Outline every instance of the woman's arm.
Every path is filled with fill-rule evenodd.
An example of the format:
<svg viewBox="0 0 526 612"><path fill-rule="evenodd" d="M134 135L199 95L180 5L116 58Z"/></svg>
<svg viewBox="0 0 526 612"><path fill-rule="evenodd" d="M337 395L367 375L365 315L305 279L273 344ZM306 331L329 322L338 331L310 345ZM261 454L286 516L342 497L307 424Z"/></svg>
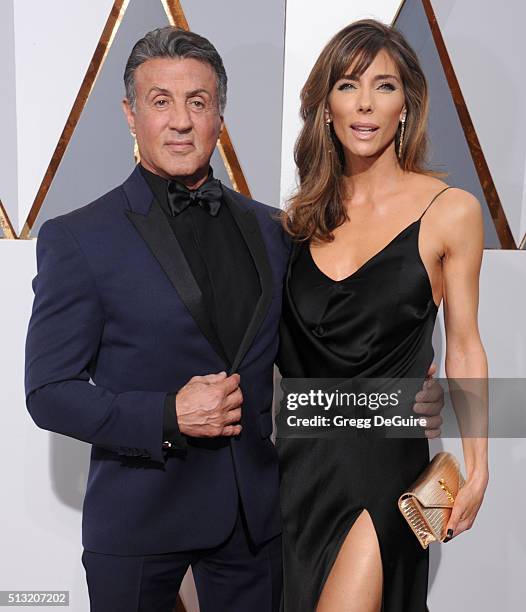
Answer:
<svg viewBox="0 0 526 612"><path fill-rule="evenodd" d="M488 481L487 395L487 359L480 337L477 320L479 293L479 279L483 248L483 220L480 205L475 197L464 191L456 189L450 194L447 211L442 220L444 235L444 255L442 260L444 313L446 337L446 374L450 381L450 389L456 388L454 407L460 427L466 471L466 484L458 494L448 526L457 535L472 526L481 504Z"/></svg>

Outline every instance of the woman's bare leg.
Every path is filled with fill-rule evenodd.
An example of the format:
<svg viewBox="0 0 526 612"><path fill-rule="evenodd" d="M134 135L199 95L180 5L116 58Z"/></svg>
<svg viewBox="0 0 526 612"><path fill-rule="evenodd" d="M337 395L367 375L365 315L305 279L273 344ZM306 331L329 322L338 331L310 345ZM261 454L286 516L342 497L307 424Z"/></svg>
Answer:
<svg viewBox="0 0 526 612"><path fill-rule="evenodd" d="M363 510L347 535L340 549L335 562L326 581L315 612L380 612L382 600L383 578L382 560L377 535L369 511Z"/></svg>

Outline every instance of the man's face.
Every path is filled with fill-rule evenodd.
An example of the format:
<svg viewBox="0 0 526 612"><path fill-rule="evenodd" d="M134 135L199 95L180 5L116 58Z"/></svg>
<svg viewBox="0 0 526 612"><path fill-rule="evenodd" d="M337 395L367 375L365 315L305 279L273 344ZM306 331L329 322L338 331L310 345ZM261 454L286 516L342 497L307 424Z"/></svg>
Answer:
<svg viewBox="0 0 526 612"><path fill-rule="evenodd" d="M142 165L147 169L165 178L176 177L190 188L194 188L204 181L208 173L209 162L223 126L223 117L219 114L216 77L214 70L209 64L195 59L155 58L142 63L135 71L136 106L133 111L127 100L123 100L123 106L131 132L135 132Z"/></svg>

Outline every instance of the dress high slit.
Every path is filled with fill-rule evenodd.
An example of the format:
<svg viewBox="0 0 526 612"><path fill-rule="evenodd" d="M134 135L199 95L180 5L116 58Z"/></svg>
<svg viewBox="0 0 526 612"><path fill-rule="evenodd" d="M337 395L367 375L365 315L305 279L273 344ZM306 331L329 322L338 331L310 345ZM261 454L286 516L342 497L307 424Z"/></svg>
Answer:
<svg viewBox="0 0 526 612"><path fill-rule="evenodd" d="M283 525L284 582L282 612L314 612L324 585L345 539L363 509L369 512L379 543L383 574L382 612L425 612L428 586L428 550L423 550L398 509L397 499L430 462L427 438L384 438L359 432L354 437L330 439L324 438L278 437L276 444L280 465L280 495ZM286 281L280 337L279 369L283 378L395 378L424 379L433 359L432 337L437 311L428 274L421 258L418 245L421 221L436 195L422 215L345 280L335 281L323 273L314 262L307 242L294 247Z"/></svg>
<svg viewBox="0 0 526 612"><path fill-rule="evenodd" d="M371 528L374 533L374 537L376 541L375 546L378 546L381 563L381 552L380 545L374 524L367 508L363 508L357 512L356 517L352 522L351 526L344 531L342 538L337 541L335 545L334 557L327 566L327 573L322 582L320 592L320 598L318 602L318 606L321 599L327 582L333 570L334 566L341 551L356 523L364 513L368 513L371 523ZM381 593L383 595L383 585ZM383 582L383 575L382 577L382 584Z"/></svg>

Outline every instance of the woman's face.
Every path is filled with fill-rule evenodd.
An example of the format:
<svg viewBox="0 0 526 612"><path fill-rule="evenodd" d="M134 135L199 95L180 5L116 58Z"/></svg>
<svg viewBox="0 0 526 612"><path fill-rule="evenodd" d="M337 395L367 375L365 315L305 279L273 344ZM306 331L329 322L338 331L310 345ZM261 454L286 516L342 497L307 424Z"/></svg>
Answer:
<svg viewBox="0 0 526 612"><path fill-rule="evenodd" d="M394 139L399 123L405 112L405 98L400 75L394 62L386 50L381 50L364 73L359 76L354 73L351 65L345 75L335 83L329 95L326 116L332 121L335 133L344 149L347 161L354 156L363 157L376 157L390 145L394 146Z"/></svg>

